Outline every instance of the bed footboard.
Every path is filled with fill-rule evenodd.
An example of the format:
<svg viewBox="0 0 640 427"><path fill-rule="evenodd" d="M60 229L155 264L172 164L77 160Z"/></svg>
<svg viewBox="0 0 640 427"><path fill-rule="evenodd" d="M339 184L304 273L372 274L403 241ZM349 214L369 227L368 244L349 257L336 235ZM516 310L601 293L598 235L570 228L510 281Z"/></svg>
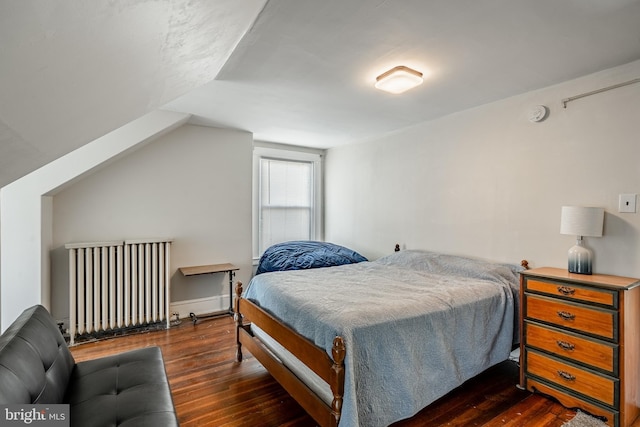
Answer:
<svg viewBox="0 0 640 427"><path fill-rule="evenodd" d="M236 361L241 363L243 347L247 349L269 372L298 403L322 426L337 427L341 414L344 391L344 361L346 350L343 338L338 336L333 340L332 358L322 349L275 318L250 301L242 298L242 283L238 282L236 286L235 314L236 330ZM253 323L278 342L327 383L331 389L333 397L330 407L301 380L250 331Z"/></svg>

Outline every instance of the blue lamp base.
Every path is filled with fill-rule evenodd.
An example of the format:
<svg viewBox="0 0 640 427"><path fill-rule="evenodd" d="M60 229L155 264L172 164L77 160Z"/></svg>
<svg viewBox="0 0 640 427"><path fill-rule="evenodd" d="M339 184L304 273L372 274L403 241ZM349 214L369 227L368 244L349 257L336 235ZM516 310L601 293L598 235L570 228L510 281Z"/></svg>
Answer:
<svg viewBox="0 0 640 427"><path fill-rule="evenodd" d="M578 237L576 243L568 252L568 269L569 273L592 275L592 269L593 255L592 251L584 246L583 243L582 237Z"/></svg>

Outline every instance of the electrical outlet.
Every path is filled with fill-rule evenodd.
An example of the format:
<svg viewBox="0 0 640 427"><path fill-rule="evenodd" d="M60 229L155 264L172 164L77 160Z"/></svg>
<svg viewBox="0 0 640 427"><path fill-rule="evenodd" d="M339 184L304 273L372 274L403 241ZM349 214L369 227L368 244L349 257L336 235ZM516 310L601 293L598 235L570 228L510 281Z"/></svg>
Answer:
<svg viewBox="0 0 640 427"><path fill-rule="evenodd" d="M637 194L619 194L619 213L636 213L636 202Z"/></svg>

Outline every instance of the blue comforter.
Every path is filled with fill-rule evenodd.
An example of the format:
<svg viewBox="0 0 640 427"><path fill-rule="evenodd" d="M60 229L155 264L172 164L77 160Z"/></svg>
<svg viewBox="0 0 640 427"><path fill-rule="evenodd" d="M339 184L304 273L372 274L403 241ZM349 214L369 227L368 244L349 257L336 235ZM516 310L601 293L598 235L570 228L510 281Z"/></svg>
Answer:
<svg viewBox="0 0 640 427"><path fill-rule="evenodd" d="M266 250L260 259L256 274L275 271L298 270L325 267L336 266L367 261L367 259L358 253L348 248L327 242L307 241L291 241L273 245Z"/></svg>
<svg viewBox="0 0 640 427"><path fill-rule="evenodd" d="M411 416L430 403L489 367L508 358L513 342L519 266L488 263L472 259L417 251L404 251L373 261L320 269L269 273L254 277L245 291L244 297L255 302L330 354L334 337L338 335L345 339L347 351L345 361L345 392L340 427L382 427Z"/></svg>

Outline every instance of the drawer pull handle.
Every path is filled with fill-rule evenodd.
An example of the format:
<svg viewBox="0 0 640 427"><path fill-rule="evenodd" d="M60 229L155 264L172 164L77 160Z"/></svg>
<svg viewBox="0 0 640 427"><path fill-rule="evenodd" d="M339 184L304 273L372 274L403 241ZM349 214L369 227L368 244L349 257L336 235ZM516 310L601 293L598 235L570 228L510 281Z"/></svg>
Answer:
<svg viewBox="0 0 640 427"><path fill-rule="evenodd" d="M575 294L575 289L565 286L558 286L557 288L558 292L566 296Z"/></svg>
<svg viewBox="0 0 640 427"><path fill-rule="evenodd" d="M568 351L572 351L575 349L575 345L571 343L565 341L557 340L557 345L561 348Z"/></svg>
<svg viewBox="0 0 640 427"><path fill-rule="evenodd" d="M560 370L557 371L557 372L559 376L565 380L570 381L575 381L576 379L577 378L573 375L567 372Z"/></svg>
<svg viewBox="0 0 640 427"><path fill-rule="evenodd" d="M557 314L560 317L564 320L574 320L576 316L576 315L570 313L565 311L558 311Z"/></svg>

